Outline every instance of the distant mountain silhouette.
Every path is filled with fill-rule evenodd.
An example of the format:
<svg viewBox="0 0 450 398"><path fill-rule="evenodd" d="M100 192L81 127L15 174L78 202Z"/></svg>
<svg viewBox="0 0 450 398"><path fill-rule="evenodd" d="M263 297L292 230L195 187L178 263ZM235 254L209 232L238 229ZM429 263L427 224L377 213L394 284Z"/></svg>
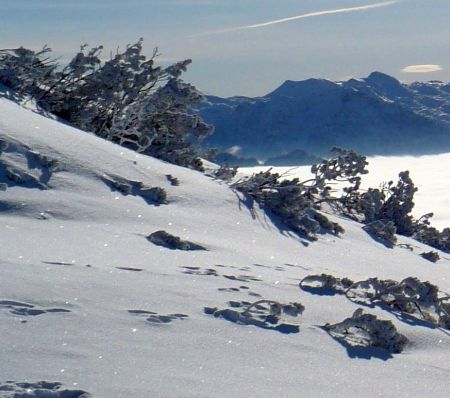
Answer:
<svg viewBox="0 0 450 398"><path fill-rule="evenodd" d="M397 79L379 72L374 72L366 78L337 82L321 79L310 79L303 81L287 81L275 90L263 97L252 98L242 97L223 98L211 96L197 110L204 120L216 126L216 132L204 142L223 151L231 147L240 147L239 156L265 159L298 150L302 150L317 156L326 156L332 146L348 147L368 155L428 154L450 152L450 85L439 81L422 83L402 84Z"/></svg>

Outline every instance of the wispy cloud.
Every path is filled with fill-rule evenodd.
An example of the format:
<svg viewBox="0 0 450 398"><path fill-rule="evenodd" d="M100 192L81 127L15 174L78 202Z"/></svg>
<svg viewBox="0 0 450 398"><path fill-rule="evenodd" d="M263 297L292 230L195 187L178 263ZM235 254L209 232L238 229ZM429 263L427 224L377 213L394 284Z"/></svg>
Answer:
<svg viewBox="0 0 450 398"><path fill-rule="evenodd" d="M390 0L371 4L344 8L325 10L317 11L295 16L288 17L269 21L261 23L218 30L193 35L190 37L197 37L206 36L223 33L233 32L245 30L261 28L293 21L303 19L328 15L364 11L385 7L405 1L406 0Z"/></svg>
<svg viewBox="0 0 450 398"><path fill-rule="evenodd" d="M435 72L443 70L443 68L441 65L431 64L426 64L422 65L412 65L405 67L401 70L401 72L406 73L428 73Z"/></svg>

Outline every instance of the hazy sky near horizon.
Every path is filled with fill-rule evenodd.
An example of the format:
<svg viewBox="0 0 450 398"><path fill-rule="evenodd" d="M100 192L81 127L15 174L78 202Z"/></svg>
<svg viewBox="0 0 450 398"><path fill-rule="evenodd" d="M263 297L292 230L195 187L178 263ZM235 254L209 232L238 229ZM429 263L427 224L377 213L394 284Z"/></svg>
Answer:
<svg viewBox="0 0 450 398"><path fill-rule="evenodd" d="M335 79L367 76L371 71L378 70L392 75L403 81L426 80L436 79L450 81L450 0L171 0L0 0L0 48L25 47L38 49L47 43L62 60L69 59L83 42L91 45L104 44L106 57L110 51L136 41L142 36L148 55L158 45L161 54L160 62L166 63L188 58L194 61L184 78L207 93L224 96L239 95L257 96L270 92L286 80L300 80L312 77Z"/></svg>

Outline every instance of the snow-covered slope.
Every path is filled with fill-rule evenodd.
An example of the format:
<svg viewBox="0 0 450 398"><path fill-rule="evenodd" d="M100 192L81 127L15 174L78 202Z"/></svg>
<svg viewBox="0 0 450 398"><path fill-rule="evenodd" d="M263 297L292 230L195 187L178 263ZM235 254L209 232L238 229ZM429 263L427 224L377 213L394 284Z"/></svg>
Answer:
<svg viewBox="0 0 450 398"><path fill-rule="evenodd" d="M1 183L9 185L0 194L1 219L0 308L0 397L81 397L84 390L96 398L197 397L346 397L354 395L393 397L449 396L450 333L421 322L397 318L393 313L373 307L365 310L393 323L410 341L403 353L390 356L376 351L347 350L319 326L347 319L359 307L342 296L317 296L299 290L298 281L310 274L326 273L359 280L374 276L399 280L411 276L437 284L444 291L450 291L450 263L445 257L433 265L417 254L430 249L402 237L399 242L412 244L412 251L399 247L388 249L371 239L356 222L338 219L347 232L340 238L325 235L307 247L297 238L281 231L257 209L250 211L239 197L225 185L198 173L145 157L25 109L5 99L0 99ZM302 317L287 317L286 323L299 326L299 332L290 334L232 322L205 314L204 307L228 308L229 302L256 301L264 298L283 303L300 302L306 307ZM161 229L204 246L207 250L197 251L170 250L150 243L145 236ZM145 188L163 187L167 192L167 204L153 205ZM81 391L62 394L57 385L37 382L61 382L64 388ZM170 185L168 174L179 179L179 186ZM128 186L132 194L123 195Z"/></svg>
<svg viewBox="0 0 450 398"><path fill-rule="evenodd" d="M426 154L450 152L450 85L440 82L402 84L394 78L376 71L365 79L336 82L320 79L311 79L303 81L287 81L274 91L261 98L248 98L240 97L226 98L208 97L198 110L204 119L215 126L216 132L206 142L223 150L233 146L241 147L240 156L253 156L263 159L299 148L324 157L334 145L351 148L368 155Z"/></svg>

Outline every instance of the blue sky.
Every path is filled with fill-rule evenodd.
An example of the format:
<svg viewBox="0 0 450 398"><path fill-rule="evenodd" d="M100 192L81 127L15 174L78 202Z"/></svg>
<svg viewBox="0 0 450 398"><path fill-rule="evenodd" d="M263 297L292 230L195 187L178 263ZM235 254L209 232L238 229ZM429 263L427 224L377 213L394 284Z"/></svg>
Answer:
<svg viewBox="0 0 450 398"><path fill-rule="evenodd" d="M277 0L5 0L0 0L0 49L22 46L37 49L46 43L63 59L69 58L78 48L81 43L102 44L108 49L114 50L143 37L149 55L155 46L159 47L163 63L192 57L194 63L184 78L206 92L218 95L265 95L287 79L298 80L313 77L336 79L367 76L371 71L378 70L395 76L403 81L441 79L450 82L450 0L444 0ZM307 17L252 28L248 26L305 15L314 14ZM315 15L322 11L327 11L326 15Z"/></svg>

